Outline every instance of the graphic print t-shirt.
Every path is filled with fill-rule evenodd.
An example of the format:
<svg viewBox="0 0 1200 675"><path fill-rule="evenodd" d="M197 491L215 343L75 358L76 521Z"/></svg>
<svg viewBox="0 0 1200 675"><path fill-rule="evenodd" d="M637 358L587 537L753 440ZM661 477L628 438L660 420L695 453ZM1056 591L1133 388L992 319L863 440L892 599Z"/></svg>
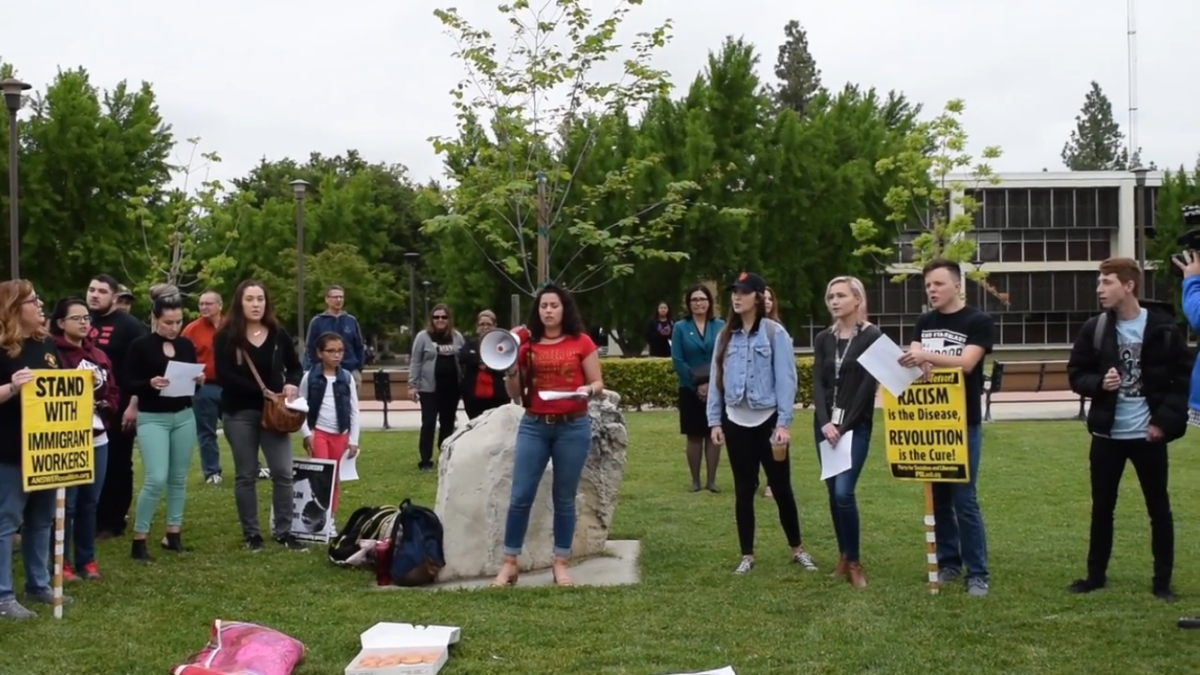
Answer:
<svg viewBox="0 0 1200 675"><path fill-rule="evenodd" d="M1144 307L1134 320L1118 320L1116 324L1117 331L1120 381L1113 425L1110 434L1113 439L1144 439L1150 420L1150 410L1142 392L1141 369L1141 351L1147 319L1147 311Z"/></svg>
<svg viewBox="0 0 1200 675"><path fill-rule="evenodd" d="M11 383L13 374L24 368L37 369L56 369L60 367L58 351L52 339L48 338L40 341L29 338L23 342L20 354L15 358L10 358L4 350L0 350L0 388ZM0 406L0 464L13 465L21 465L22 426L21 403L19 393L17 397Z"/></svg>
<svg viewBox="0 0 1200 675"><path fill-rule="evenodd" d="M453 391L458 389L458 377L457 354L452 334L447 334L443 336L433 336L437 352L435 364L435 391Z"/></svg>
<svg viewBox="0 0 1200 675"><path fill-rule="evenodd" d="M585 358L596 351L596 346L588 335L582 334L577 337L569 336L557 343L549 345L538 344L532 345L528 342L522 342L519 357L522 368L527 368L530 348L533 362L531 412L538 414L563 414L587 409L586 399L577 398L546 401L537 396L537 391L574 391L587 384L581 364Z"/></svg>
<svg viewBox="0 0 1200 675"><path fill-rule="evenodd" d="M925 313L917 320L912 341L921 343L923 351L957 356L961 356L966 345L974 345L983 349L985 354L991 353L994 343L994 322L988 314L973 307L965 306L961 310L949 314L933 311ZM967 425L980 425L982 420L981 401L983 393L984 369L982 360L966 378L965 383Z"/></svg>

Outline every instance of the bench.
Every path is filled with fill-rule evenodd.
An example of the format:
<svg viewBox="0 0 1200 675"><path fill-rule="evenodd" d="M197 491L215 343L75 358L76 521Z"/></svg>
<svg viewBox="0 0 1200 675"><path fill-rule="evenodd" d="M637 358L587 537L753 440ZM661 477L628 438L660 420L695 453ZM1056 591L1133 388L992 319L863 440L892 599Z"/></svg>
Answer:
<svg viewBox="0 0 1200 675"><path fill-rule="evenodd" d="M1030 361L994 362L991 375L986 378L985 387L985 421L992 421L991 408L993 395L999 393L1026 393L1033 394L1055 391L1070 391L1070 386L1067 371L1067 360L1059 361ZM1086 397L1079 396L1079 420L1085 419L1085 409ZM1045 399L1032 399L1028 403ZM1071 393L1072 399L1077 395ZM1019 400L1011 402L1024 402Z"/></svg>

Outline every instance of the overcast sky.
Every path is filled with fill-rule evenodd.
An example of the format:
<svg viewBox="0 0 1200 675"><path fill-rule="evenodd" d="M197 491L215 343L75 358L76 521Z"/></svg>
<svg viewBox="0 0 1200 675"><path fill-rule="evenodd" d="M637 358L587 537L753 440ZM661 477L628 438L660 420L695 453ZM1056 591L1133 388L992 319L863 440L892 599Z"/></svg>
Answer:
<svg viewBox="0 0 1200 675"><path fill-rule="evenodd" d="M500 0L413 1L381 0L206 0L41 1L5 3L0 57L15 64L21 77L43 89L59 68L86 66L96 84L107 89L122 79L151 82L179 139L197 135L226 159L217 177L240 176L263 157L305 159L311 150L333 155L354 147L370 160L406 164L418 180L442 174L427 137L453 133L454 121L447 92L463 72L451 53L455 47L431 12L437 6L456 5L464 16L503 35L495 9ZM769 79L785 22L795 17L805 26L826 87L851 82L902 91L934 110L955 96L967 101L966 125L974 146L1001 145L1005 155L996 168L1006 171L1062 170L1060 152L1092 79L1101 82L1124 129L1128 116L1125 0L904 0L846 0L795 4L771 0L648 0L632 14L627 27L643 31L669 17L675 19L674 39L655 62L685 87L726 35L739 35L760 46L763 76ZM1138 18L1140 141L1145 157L1165 167L1192 164L1200 148L1200 87L1195 86L1194 30L1200 23L1200 1L1159 0L1141 3ZM591 0L596 13L606 13L613 0Z"/></svg>

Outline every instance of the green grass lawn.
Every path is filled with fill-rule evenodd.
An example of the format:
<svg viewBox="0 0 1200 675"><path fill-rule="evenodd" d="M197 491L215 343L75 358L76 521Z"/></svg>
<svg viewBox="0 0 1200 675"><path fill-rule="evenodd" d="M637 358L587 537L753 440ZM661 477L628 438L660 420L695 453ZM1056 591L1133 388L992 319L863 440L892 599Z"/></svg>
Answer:
<svg viewBox="0 0 1200 675"><path fill-rule="evenodd" d="M1133 470L1128 469L1117 516L1117 536L1108 589L1079 598L1064 589L1083 570L1089 507L1085 433L1079 422L997 423L987 426L980 490L988 533L993 583L989 598L969 598L957 585L931 597L926 591L921 486L896 482L886 474L878 422L869 466L859 485L864 562L871 585L860 592L825 575L836 559L825 494L810 445L799 442L793 468L806 544L824 571L809 575L790 564L771 501L759 499L759 566L746 578L730 575L738 560L731 481L723 459L720 495L691 494L674 413L631 413L629 461L612 537L641 539L643 584L631 587L378 593L371 591L372 574L334 568L321 553L291 554L271 545L259 556L242 551L230 482L217 488L202 484L198 472L190 482L185 535L194 552L176 558L160 552L151 567L129 562L127 541L106 542L99 551L104 581L70 587L77 600L61 623L45 614L32 622L0 625L0 675L160 675L203 645L212 619L256 621L302 639L309 651L296 675L339 674L358 650L357 634L379 620L462 626L463 638L443 672L449 675L508 673L526 675L623 674L660 675L733 665L740 675L973 673L1132 674L1193 673L1200 661L1200 634L1175 629L1177 616L1200 611L1200 499L1194 489L1200 478L1194 437L1176 444L1172 480L1176 519L1179 604L1167 605L1151 596L1148 526ZM343 491L343 519L354 505L397 502L406 496L431 505L437 477L417 472L415 432L366 434L360 470L366 477ZM268 483L261 482L260 505L266 527ZM802 414L795 427L805 439L810 420Z"/></svg>

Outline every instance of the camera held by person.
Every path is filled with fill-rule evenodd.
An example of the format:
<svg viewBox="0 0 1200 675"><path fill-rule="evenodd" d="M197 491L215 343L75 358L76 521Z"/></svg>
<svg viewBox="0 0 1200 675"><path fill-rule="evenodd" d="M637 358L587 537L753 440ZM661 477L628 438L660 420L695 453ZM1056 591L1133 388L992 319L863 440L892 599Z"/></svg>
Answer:
<svg viewBox="0 0 1200 675"><path fill-rule="evenodd" d="M1181 212L1184 226L1190 229L1176 238L1176 243L1184 250L1180 253L1172 256L1172 272L1186 276L1192 276L1200 272L1200 204L1183 206ZM1194 270L1189 273L1189 266Z"/></svg>

